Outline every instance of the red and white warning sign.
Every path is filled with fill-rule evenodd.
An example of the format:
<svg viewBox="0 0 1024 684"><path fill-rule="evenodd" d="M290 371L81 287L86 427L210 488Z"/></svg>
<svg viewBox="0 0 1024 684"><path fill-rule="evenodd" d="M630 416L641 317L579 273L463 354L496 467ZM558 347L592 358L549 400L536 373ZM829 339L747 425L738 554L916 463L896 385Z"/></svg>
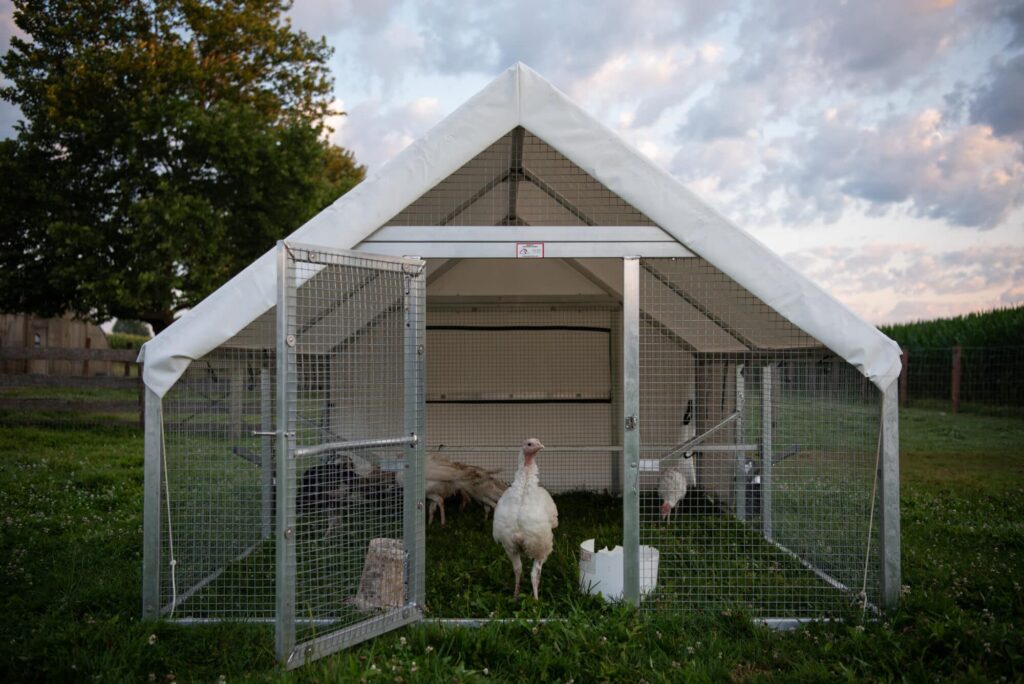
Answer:
<svg viewBox="0 0 1024 684"><path fill-rule="evenodd" d="M517 258L544 258L544 243L540 242L516 242L516 254Z"/></svg>

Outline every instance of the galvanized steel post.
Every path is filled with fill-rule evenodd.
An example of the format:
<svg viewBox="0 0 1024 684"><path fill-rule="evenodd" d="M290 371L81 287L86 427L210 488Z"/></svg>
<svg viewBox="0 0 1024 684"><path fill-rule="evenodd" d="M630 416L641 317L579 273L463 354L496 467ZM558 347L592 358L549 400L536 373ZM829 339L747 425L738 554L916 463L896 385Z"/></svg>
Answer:
<svg viewBox="0 0 1024 684"><path fill-rule="evenodd" d="M768 363L763 366L762 375L761 410L761 472L760 493L762 533L765 539L769 541L773 540L772 523L772 467L773 435L772 388L774 363Z"/></svg>
<svg viewBox="0 0 1024 684"><path fill-rule="evenodd" d="M275 592L276 596L275 653L279 660L286 663L295 646L295 625L296 559L294 533L295 492L294 433L290 414L295 390L295 337L290 309L295 293L295 280L290 268L291 263L287 247L282 240L277 243L278 297L276 317L277 337L277 508Z"/></svg>
<svg viewBox="0 0 1024 684"><path fill-rule="evenodd" d="M639 458L640 444L639 357L639 257L628 257L623 260L623 418L624 422L623 443L624 466L623 489L623 599L635 605L640 604L639 504Z"/></svg>
<svg viewBox="0 0 1024 684"><path fill-rule="evenodd" d="M893 381L883 394L881 423L882 441L878 476L880 484L879 499L880 521L880 566L881 600L884 607L892 607L897 603L901 590L901 538L899 492L899 459L898 400L897 381Z"/></svg>
<svg viewBox="0 0 1024 684"><path fill-rule="evenodd" d="M404 352L405 380L405 430L408 436L414 435L418 438L407 447L404 495L404 544L406 555L406 605L413 604L422 607L425 600L425 529L423 505L425 495L424 468L426 442L425 435L425 384L424 380L425 346L425 272L421 266L415 272L405 274L404 310L405 334Z"/></svg>
<svg viewBox="0 0 1024 684"><path fill-rule="evenodd" d="M145 388L144 475L144 520L142 614L143 619L155 619L159 617L160 609L161 545L161 491L163 467L162 463L161 416L161 399L151 389Z"/></svg>

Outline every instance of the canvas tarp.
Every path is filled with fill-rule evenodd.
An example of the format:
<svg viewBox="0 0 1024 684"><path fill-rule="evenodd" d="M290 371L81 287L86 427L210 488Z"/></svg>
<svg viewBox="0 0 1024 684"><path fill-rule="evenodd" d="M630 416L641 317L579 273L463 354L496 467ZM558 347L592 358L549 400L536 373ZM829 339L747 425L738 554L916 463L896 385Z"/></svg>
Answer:
<svg viewBox="0 0 1024 684"><path fill-rule="evenodd" d="M534 71L517 63L347 194L291 234L286 240L338 249L353 248L519 125L563 155L686 247L709 262L778 313L856 367L879 388L885 390L900 373L899 347L870 324L797 272L756 239L729 222L681 184L576 105ZM277 280L274 250L269 251L144 346L139 359L145 362L144 383L155 394L162 397L192 362L224 343L275 305Z"/></svg>

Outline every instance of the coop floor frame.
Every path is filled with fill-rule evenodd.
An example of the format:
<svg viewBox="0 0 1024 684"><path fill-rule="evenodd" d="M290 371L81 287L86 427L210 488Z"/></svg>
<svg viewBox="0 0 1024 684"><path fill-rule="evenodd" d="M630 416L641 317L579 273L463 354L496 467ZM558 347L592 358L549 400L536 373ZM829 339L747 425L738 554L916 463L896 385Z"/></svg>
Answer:
<svg viewBox="0 0 1024 684"><path fill-rule="evenodd" d="M405 434L394 438L408 445L410 486L404 490L403 519L407 557L407 603L400 609L342 629L300 640L295 635L296 624L317 622L296 617L294 601L294 487L278 487L276 493L276 573L275 639L277 656L291 667L422 618L424 569L423 490L424 427L426 387L424 366L427 276L425 271L408 281L403 308L408 332L405 339ZM622 283L616 288L601 280L600 286L621 308L621 396L616 398L619 443L610 445L621 457L622 472L624 571L624 600L640 605L641 479L653 460L691 447L686 443L668 444L659 454L644 450L639 437L645 418L640 403L640 329L645 320L640 301L640 280L645 258L693 258L689 251L647 229L649 241L625 241L632 227L595 227L593 240L580 239L578 227L567 227L543 235L554 236L544 257L561 260L595 283L600 281L577 261L600 256L622 259ZM431 227L405 227L400 231L383 232L354 251L295 244L279 245L279 304L276 312L277 350L276 420L271 435L282 458L277 460L277 482L295 482L295 430L289 400L295 393L294 320L288 317L298 281L287 276L292 250L355 259L368 259L397 268L422 267L421 257L441 258L452 263L505 256L512 242L531 242L543 233L519 227L495 240L493 230L470 232L460 236ZM143 616L150 619L173 614L174 605L160 605L161 574L175 571L163 556L162 517L166 479L161 398L146 389ZM882 394L877 472L877 521L880 597L882 605L894 605L899 593L898 422L895 384ZM738 469L742 454L754 450L761 465L763 496L770 496L773 447L770 434L762 433L754 444L740 438L743 430L727 421L715 430L734 430L737 438L733 445L707 444L705 450L735 453ZM761 536L798 560L826 582L855 594L855 587L849 587L772 538L770 516L758 522ZM787 627L803 624L805 618L780 615L760 618L766 625ZM534 299L510 297L470 299L440 295L436 302L530 301ZM771 395L761 395L762 424L771 423ZM735 497L732 510L740 520L745 519L746 493ZM762 371L762 393L771 391L771 364ZM740 408L745 396L737 367L736 402ZM470 618L467 623L483 623L486 619ZM208 576L213 582L220 570ZM182 622L202 622L187 617Z"/></svg>

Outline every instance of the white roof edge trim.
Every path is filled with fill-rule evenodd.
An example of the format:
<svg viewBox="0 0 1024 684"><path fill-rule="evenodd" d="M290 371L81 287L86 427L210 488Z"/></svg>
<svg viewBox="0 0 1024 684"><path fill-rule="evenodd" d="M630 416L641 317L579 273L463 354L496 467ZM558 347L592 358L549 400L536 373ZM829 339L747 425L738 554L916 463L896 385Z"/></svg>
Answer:
<svg viewBox="0 0 1024 684"><path fill-rule="evenodd" d="M567 96L526 66L521 67L522 116L521 125L592 175L690 249L736 281L794 324L854 365L883 392L898 376L901 366L899 345L780 258L775 252L715 211L676 179L576 105Z"/></svg>
<svg viewBox="0 0 1024 684"><path fill-rule="evenodd" d="M526 65L517 63L367 178L285 239L350 250L401 210L516 126L524 126L645 214L676 239L748 289L789 320L839 354L884 391L900 373L899 346L780 259L771 250L718 214L681 184L584 111ZM273 248L143 346L138 359L145 360L144 383L161 398L191 363L233 336L276 303L276 265Z"/></svg>

